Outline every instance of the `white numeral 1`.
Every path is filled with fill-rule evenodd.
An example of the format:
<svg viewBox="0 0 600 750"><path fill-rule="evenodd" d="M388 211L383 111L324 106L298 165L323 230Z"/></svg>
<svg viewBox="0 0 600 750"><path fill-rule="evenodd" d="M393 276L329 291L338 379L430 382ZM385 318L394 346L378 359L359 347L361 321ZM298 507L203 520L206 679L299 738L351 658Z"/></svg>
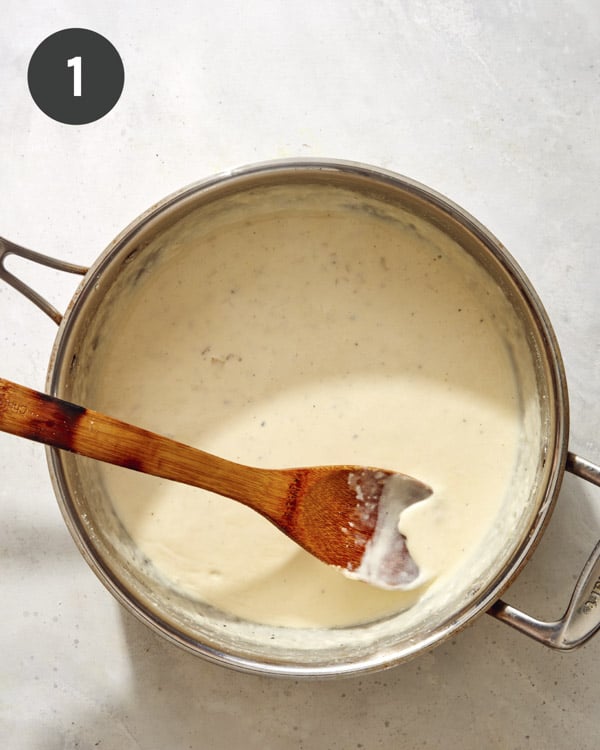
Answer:
<svg viewBox="0 0 600 750"><path fill-rule="evenodd" d="M78 57L71 58L67 60L67 67L71 67L74 69L73 84L73 96L81 96L81 56L76 56Z"/></svg>

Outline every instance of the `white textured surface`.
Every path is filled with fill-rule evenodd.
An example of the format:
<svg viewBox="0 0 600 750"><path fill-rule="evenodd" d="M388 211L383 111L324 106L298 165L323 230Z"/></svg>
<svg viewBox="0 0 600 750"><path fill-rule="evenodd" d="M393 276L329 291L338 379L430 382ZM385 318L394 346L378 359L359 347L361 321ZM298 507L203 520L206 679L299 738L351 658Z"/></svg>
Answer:
<svg viewBox="0 0 600 750"><path fill-rule="evenodd" d="M283 156L329 156L365 161L404 173L448 195L480 219L504 242L534 282L556 328L569 378L572 414L571 449L600 461L600 265L598 261L598 196L600 189L600 9L596 0L506 0L403 0L275 0L125 4L113 1L45 4L4 0L1 27L0 234L26 246L77 263L88 264L129 221L160 197L190 182L242 163ZM129 748L277 748L598 748L599 637L574 654L554 654L485 616L448 644L412 663L378 675L335 682L292 682L236 674L203 662L166 644L121 610L88 569L68 535L55 503L41 447L0 435L0 536L2 616L0 627L0 745L10 749ZM80 128L56 124L35 108L26 86L26 69L33 50L49 33L71 26L89 27L109 37L123 56L127 78L122 99L106 119ZM554 618L564 609L574 579L599 535L599 491L568 476L556 512L538 551L505 598L540 616ZM6 285L0 285L0 375L41 389L54 335L54 325ZM22 274L64 309L74 288L73 278L30 267Z"/></svg>

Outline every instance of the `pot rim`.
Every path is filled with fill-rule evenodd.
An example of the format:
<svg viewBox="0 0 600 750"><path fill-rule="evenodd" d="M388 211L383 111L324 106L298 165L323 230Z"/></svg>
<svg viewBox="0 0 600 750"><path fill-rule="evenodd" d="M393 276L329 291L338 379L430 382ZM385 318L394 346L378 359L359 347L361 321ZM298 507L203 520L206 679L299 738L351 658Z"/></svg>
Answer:
<svg viewBox="0 0 600 750"><path fill-rule="evenodd" d="M50 475L61 512L68 528L84 558L109 591L135 616L174 643L213 662L248 672L296 677L330 677L361 674L393 666L407 660L455 635L492 606L510 585L534 552L549 521L560 490L568 453L569 409L566 375L557 340L548 316L533 286L514 258L491 232L469 213L445 196L415 180L388 170L349 160L298 158L265 161L224 171L173 192L138 216L107 246L90 268L72 298L59 326L48 366L46 388L51 395L58 395L61 374L68 363L65 359L69 337L81 308L122 245L154 219L187 199L227 183L233 185L255 175L286 173L352 174L411 193L450 217L471 233L502 266L516 286L526 305L543 346L543 352L548 369L548 386L553 396L555 432L544 461L551 461L543 491L543 499L524 539L497 577L452 619L395 658L375 654L349 663L320 666L296 664L277 665L222 652L187 637L167 621L148 609L124 587L97 553L72 503L59 451L50 447L46 449Z"/></svg>

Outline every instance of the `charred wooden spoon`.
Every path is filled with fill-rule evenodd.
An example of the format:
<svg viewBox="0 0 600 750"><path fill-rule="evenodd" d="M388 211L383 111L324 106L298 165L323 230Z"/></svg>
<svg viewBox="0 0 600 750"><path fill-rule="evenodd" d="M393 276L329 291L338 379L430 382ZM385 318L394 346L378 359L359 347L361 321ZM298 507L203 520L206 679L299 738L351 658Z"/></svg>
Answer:
<svg viewBox="0 0 600 750"><path fill-rule="evenodd" d="M340 568L348 575L383 588L400 589L410 587L420 573L398 529L398 519L404 507L430 496L431 489L419 481L403 474L359 466L324 466L270 470L240 465L91 410L4 380L0 378L0 430L109 463L209 490L241 502L264 516L303 548L324 562Z"/></svg>

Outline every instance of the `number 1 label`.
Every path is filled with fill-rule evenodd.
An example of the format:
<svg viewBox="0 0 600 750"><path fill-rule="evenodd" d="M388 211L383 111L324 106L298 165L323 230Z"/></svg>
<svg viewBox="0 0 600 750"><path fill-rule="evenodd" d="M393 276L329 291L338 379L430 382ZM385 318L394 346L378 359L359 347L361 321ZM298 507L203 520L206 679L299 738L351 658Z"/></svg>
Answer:
<svg viewBox="0 0 600 750"><path fill-rule="evenodd" d="M81 95L81 56L77 56L67 60L67 67L73 67L73 96L80 97Z"/></svg>
<svg viewBox="0 0 600 750"><path fill-rule="evenodd" d="M33 52L27 71L27 83L33 100L42 112L57 122L70 125L82 125L95 122L109 113L120 99L124 87L125 71L120 54L109 40L92 30L81 28L68 28L57 31L44 39ZM6 3L0 0L0 10Z"/></svg>

